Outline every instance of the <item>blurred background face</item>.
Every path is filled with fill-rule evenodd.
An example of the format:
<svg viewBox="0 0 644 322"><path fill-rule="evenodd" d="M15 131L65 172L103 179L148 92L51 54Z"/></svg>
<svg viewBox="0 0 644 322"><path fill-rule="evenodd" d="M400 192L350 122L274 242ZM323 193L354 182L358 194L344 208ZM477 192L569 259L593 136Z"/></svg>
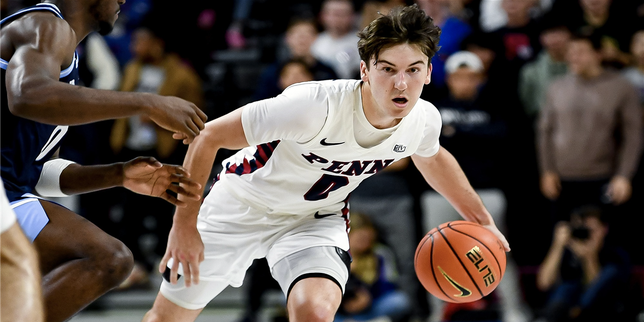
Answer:
<svg viewBox="0 0 644 322"><path fill-rule="evenodd" d="M567 29L563 28L558 28L554 29L550 29L543 32L540 37L544 48L550 52L554 52L564 54L566 52L571 35Z"/></svg>
<svg viewBox="0 0 644 322"><path fill-rule="evenodd" d="M534 4L534 0L503 0L502 7L506 12L510 16L522 16L527 14L529 10Z"/></svg>
<svg viewBox="0 0 644 322"><path fill-rule="evenodd" d="M342 35L352 30L354 22L354 13L352 5L349 1L331 0L324 3L321 13L321 19L325 29L326 30L333 34Z"/></svg>
<svg viewBox="0 0 644 322"><path fill-rule="evenodd" d="M164 47L163 41L154 36L149 30L145 29L138 29L133 33L130 47L133 55L138 59L144 62L151 62L156 60L162 57L164 52Z"/></svg>
<svg viewBox="0 0 644 322"><path fill-rule="evenodd" d="M290 27L286 34L286 42L291 52L294 57L304 57L310 55L310 48L313 43L317 37L317 30L312 24L303 22L294 25Z"/></svg>
<svg viewBox="0 0 644 322"><path fill-rule="evenodd" d="M460 100L472 100L477 97L478 89L482 82L482 76L480 72L477 72L468 67L461 67L447 76L446 80L448 88L453 98Z"/></svg>
<svg viewBox="0 0 644 322"><path fill-rule="evenodd" d="M576 39L571 41L568 47L566 58L570 70L577 75L584 75L593 69L601 66L601 57L600 53L594 50L590 41L584 40L578 40Z"/></svg>
<svg viewBox="0 0 644 322"><path fill-rule="evenodd" d="M374 229L366 227L355 229L352 228L349 234L349 240L350 246L352 253L357 254L355 255L362 254L369 252L372 248L376 238L376 233Z"/></svg>
<svg viewBox="0 0 644 322"><path fill-rule="evenodd" d="M483 64L484 68L484 70L488 71L492 63L496 56L495 52L491 49L490 48L486 48L476 45L469 45L465 50L469 51L477 55Z"/></svg>
<svg viewBox="0 0 644 322"><path fill-rule="evenodd" d="M583 10L586 12L596 15L600 15L607 14L611 1L612 0L580 0L580 4Z"/></svg>
<svg viewBox="0 0 644 322"><path fill-rule="evenodd" d="M641 63L644 63L644 31L638 31L633 37L631 48L631 51L636 60Z"/></svg>
<svg viewBox="0 0 644 322"><path fill-rule="evenodd" d="M311 81L313 80L313 76L307 68L303 64L299 63L290 63L284 66L280 74L280 86L282 90L293 84L302 82Z"/></svg>

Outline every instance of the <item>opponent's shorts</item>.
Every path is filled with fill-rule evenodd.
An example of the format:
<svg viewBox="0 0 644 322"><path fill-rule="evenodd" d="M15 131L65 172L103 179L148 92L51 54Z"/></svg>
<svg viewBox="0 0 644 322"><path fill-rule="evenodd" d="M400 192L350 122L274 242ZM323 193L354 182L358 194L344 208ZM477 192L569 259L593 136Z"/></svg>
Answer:
<svg viewBox="0 0 644 322"><path fill-rule="evenodd" d="M0 181L0 233L2 233L9 229L16 221L16 217L15 214L11 208L3 186L2 181Z"/></svg>
<svg viewBox="0 0 644 322"><path fill-rule="evenodd" d="M273 276L277 280L286 296L297 281L307 277L325 277L338 284L343 292L349 273L350 256L347 252L349 248L347 229L347 222L340 213L324 216L306 215L268 214L264 211L247 205L228 192L220 183L214 185L201 207L197 224L204 246L204 260L200 265L200 283L186 288L182 277L175 286L163 280L160 291L165 298L182 307L189 309L199 309L204 307L228 285L235 287L241 286L246 272L251 265L254 259L266 257ZM178 273L183 275L183 270L180 264ZM173 266L170 260L168 267Z"/></svg>
<svg viewBox="0 0 644 322"><path fill-rule="evenodd" d="M21 228L27 237L32 243L39 234L42 231L49 221L49 217L47 215L40 202L41 198L31 194L24 194L21 199L15 200L9 204L15 213L18 222Z"/></svg>

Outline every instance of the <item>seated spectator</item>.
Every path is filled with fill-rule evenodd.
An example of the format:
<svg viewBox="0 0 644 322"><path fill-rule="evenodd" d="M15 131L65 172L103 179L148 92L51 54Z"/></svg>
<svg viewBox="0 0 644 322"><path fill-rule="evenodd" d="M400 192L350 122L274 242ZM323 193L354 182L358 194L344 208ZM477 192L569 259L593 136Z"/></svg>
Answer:
<svg viewBox="0 0 644 322"><path fill-rule="evenodd" d="M309 81L313 81L314 79L313 73L305 61L301 59L292 59L283 64L280 70L279 77L279 85L281 90L285 89L289 86L297 83Z"/></svg>
<svg viewBox="0 0 644 322"><path fill-rule="evenodd" d="M409 313L411 308L409 299L404 292L400 291L395 283L396 278L395 261L393 256L387 247L377 242L377 232L367 217L359 213L351 213L351 229L349 233L349 242L353 260L350 271L350 275L338 314L336 315L335 322L350 321L370 321L376 318L388 317L393 322L402 321Z"/></svg>
<svg viewBox="0 0 644 322"><path fill-rule="evenodd" d="M356 22L356 17L352 1L348 0L325 0L322 5L320 16L324 30L315 41L311 49L314 56L320 60L333 68L338 76L343 79L357 79L359 75L359 66L361 60L356 45L358 41Z"/></svg>
<svg viewBox="0 0 644 322"><path fill-rule="evenodd" d="M644 29L643 29L636 32L633 36L631 44L631 54L633 59L633 63L623 70L622 74L635 86L639 93L640 103L644 108Z"/></svg>
<svg viewBox="0 0 644 322"><path fill-rule="evenodd" d="M432 59L432 80L428 87L435 88L436 94L440 96L446 92L445 83L446 74L445 67L445 62L450 55L458 51L462 42L473 30L466 20L462 5L455 5L458 1L428 0L415 0L419 7L434 19L434 24L441 28L441 38L439 42L440 49Z"/></svg>
<svg viewBox="0 0 644 322"><path fill-rule="evenodd" d="M286 60L294 58L299 59L307 63L308 69L312 74L314 80L336 79L337 75L332 68L316 59L312 54L311 47L318 36L318 31L314 20L302 18L296 18L292 20L285 33L285 40L288 51L287 57L280 61L275 62L264 70L260 78L254 97L255 101L276 96L284 89L280 87L278 80L280 69Z"/></svg>
<svg viewBox="0 0 644 322"><path fill-rule="evenodd" d="M617 314L622 297L625 292L630 271L628 255L622 248L611 244L607 238L608 226L602 219L602 214L598 207L584 207L572 213L569 221L562 221L556 225L550 250L541 265L537 277L537 285L540 290L549 292L550 296L539 320L544 322L585 321L619 321Z"/></svg>
<svg viewBox="0 0 644 322"><path fill-rule="evenodd" d="M553 6L553 11L564 18L569 25L571 31L575 33L596 33L601 39L601 50L604 63L620 69L629 62L629 58L628 54L631 37L636 29L637 21L637 15L636 8L638 1L596 0L579 0L577 1L555 1L560 4Z"/></svg>

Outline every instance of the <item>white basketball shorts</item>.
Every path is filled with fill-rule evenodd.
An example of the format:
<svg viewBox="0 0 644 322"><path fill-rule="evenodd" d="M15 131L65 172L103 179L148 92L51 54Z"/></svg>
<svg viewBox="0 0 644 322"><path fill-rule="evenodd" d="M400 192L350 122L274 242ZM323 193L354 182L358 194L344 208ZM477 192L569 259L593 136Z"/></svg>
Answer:
<svg viewBox="0 0 644 322"><path fill-rule="evenodd" d="M215 184L203 203L198 217L197 226L204 244L204 260L200 265L200 283L186 288L182 277L175 286L163 280L160 291L165 298L182 307L189 309L200 309L204 307L228 285L235 287L241 286L247 270L255 259L266 257L273 276L277 280L286 296L294 283L306 277L327 277L339 285L343 291L348 278L350 258L347 252L349 248L346 220L339 213L332 215L315 217L314 213L307 215L268 214L264 211L247 205L235 197L220 183ZM180 264L178 273L183 275L183 270ZM168 267L173 266L170 260Z"/></svg>

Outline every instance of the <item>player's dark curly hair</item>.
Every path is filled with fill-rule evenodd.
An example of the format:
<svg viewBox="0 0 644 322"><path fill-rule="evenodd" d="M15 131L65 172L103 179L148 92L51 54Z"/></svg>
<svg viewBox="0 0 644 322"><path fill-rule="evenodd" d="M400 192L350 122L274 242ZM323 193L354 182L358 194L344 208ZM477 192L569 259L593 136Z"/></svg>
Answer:
<svg viewBox="0 0 644 322"><path fill-rule="evenodd" d="M415 3L414 5L394 8L386 15L382 15L373 21L359 33L358 49L361 59L367 63L367 70L370 66L370 59L373 59L373 65L377 62L379 54L382 50L395 45L409 43L407 44L415 45L428 57L429 61L440 48L438 45L441 32L440 28L433 23L433 19L425 14Z"/></svg>

